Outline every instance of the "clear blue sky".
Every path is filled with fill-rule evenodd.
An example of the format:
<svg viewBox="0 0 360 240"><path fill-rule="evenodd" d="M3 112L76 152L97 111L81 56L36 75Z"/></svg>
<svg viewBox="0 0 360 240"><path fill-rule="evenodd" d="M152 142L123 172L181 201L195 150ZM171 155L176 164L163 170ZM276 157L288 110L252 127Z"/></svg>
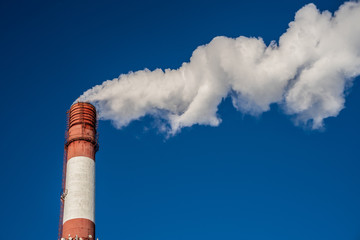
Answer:
<svg viewBox="0 0 360 240"><path fill-rule="evenodd" d="M360 159L359 155L360 113L360 83L356 80L346 99L346 107L337 118L326 119L324 131L310 131L294 126L289 116L285 116L277 107L257 118L242 115L234 110L228 98L221 104L219 113L224 122L218 127L194 126L167 140L151 128L151 118L146 118L118 131L108 122L99 122L100 150L97 155L96 210L97 237L101 240L117 239L122 240L273 240L360 240ZM296 11L310 1L270 1L266 0L242 1L186 1L9 1L0 2L1 120L1 213L0 226L2 239L57 239L61 178L66 111L77 97L90 87L121 74L146 68L176 68L189 59L193 50L199 45L208 43L213 37L221 35L230 37L245 36L263 37L266 43L279 38L286 30ZM315 4L322 10L335 11L343 1L316 0Z"/></svg>

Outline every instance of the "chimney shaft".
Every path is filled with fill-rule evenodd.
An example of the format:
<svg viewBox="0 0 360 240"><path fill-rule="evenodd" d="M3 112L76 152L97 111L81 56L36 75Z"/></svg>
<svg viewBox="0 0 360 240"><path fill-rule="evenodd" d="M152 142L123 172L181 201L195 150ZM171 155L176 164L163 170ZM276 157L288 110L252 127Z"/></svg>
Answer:
<svg viewBox="0 0 360 240"><path fill-rule="evenodd" d="M96 110L94 106L89 103L80 102L73 104L68 112L68 127L65 147L67 151L65 178L65 190L63 196L64 205L63 216L62 237L68 239L69 235L73 238L78 237L84 239L95 239L95 154L98 149L97 136L96 132L97 124Z"/></svg>

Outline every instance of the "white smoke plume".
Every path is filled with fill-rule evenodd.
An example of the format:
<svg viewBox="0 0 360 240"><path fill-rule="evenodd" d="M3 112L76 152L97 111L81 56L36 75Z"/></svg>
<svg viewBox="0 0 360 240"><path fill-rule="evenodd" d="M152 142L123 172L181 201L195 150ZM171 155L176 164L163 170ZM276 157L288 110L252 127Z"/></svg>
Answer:
<svg viewBox="0 0 360 240"><path fill-rule="evenodd" d="M327 11L320 12L314 4L309 4L300 9L286 31L277 42L273 41L268 47L261 38L249 38L241 36L235 39L221 36L213 39L209 44L200 46L193 52L190 62L183 63L181 67L175 70L169 69L144 70L121 75L117 78L107 81L88 90L75 101L91 102L99 109L100 119L111 120L117 128L122 128L132 121L149 114L162 120L162 124L159 128L171 135L175 134L182 128L196 124L218 126L221 120L217 114L219 104L227 97L231 97L234 107L245 114L258 115L269 110L271 104L279 104L286 114L293 116L296 124L309 126L313 129L321 129L325 118L337 116L344 107L345 91L351 84L353 79L360 74L360 2L346 2L333 14Z"/></svg>

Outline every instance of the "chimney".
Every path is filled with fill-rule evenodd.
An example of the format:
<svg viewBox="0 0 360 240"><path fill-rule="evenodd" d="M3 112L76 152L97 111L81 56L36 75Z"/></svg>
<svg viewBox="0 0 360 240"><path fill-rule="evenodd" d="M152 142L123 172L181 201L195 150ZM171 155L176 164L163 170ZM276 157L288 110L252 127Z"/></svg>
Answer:
<svg viewBox="0 0 360 240"><path fill-rule="evenodd" d="M79 102L72 105L68 113L68 122L65 147L65 155L63 183L63 193L61 197L62 207L60 216L61 220L61 227L60 231L61 239L95 239L95 154L98 150L97 133L97 120L96 109L91 103Z"/></svg>

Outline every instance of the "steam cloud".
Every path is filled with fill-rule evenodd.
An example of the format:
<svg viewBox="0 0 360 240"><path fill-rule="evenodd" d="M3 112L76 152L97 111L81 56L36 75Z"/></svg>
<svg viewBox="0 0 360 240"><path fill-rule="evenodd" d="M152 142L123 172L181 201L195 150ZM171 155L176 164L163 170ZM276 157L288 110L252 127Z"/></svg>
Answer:
<svg viewBox="0 0 360 240"><path fill-rule="evenodd" d="M190 62L183 63L181 67L175 70L169 69L144 70L121 75L117 78L107 81L88 90L75 101L91 102L99 109L100 119L111 120L117 128L122 128L132 121L149 114L161 120L158 128L170 135L176 134L182 128L196 124L218 126L221 120L217 114L218 106L224 98L231 97L233 105L237 110L249 115L258 115L270 109L270 105L274 103L279 104L286 114L293 116L296 124L309 126L313 129L321 129L325 118L337 116L344 107L345 90L350 87L353 79L360 74L360 2L346 2L333 14L327 11L320 12L314 4L308 4L298 11L286 32L280 38L277 44L274 40L268 47L261 38L249 38L241 36L235 39L221 36L213 39L209 44L200 46L193 52Z"/></svg>

